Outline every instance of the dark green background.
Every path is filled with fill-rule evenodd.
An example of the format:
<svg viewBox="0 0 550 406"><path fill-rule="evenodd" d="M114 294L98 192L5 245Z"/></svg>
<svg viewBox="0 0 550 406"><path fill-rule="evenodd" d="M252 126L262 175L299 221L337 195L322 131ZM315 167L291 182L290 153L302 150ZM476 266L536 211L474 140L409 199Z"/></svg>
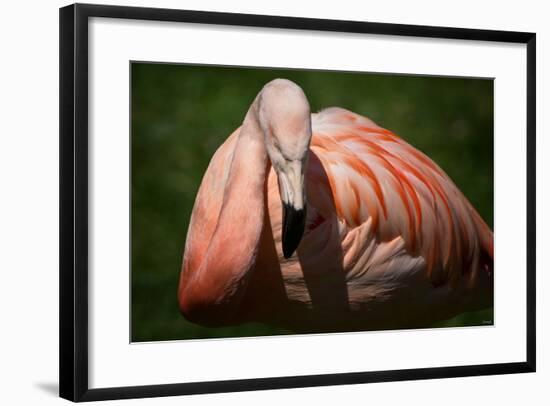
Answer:
<svg viewBox="0 0 550 406"><path fill-rule="evenodd" d="M470 200L491 227L493 222L493 80L487 80L312 71L281 70L132 63L131 74L132 135L131 140L132 163L131 200L132 209L131 330L132 341L142 341L277 334L289 332L260 324L250 324L227 328L206 328L188 322L179 314L176 297L178 279L189 218L200 181L212 155L234 129L240 125L249 106L258 92L266 82L279 77L292 80L302 87L309 99L313 112L331 106L340 106L371 118L378 124L394 132L425 153L441 166ZM475 325L492 319L492 308L479 312L460 315L437 326Z"/></svg>

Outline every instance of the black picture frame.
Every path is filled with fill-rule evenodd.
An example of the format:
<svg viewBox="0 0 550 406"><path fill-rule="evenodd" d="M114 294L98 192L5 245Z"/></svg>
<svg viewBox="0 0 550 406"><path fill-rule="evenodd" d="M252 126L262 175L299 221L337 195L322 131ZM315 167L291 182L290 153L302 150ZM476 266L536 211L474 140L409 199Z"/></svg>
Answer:
<svg viewBox="0 0 550 406"><path fill-rule="evenodd" d="M83 4L75 4L60 8L60 260L60 396L71 401L87 401L240 391L409 380L534 372L536 368L536 313L535 302L536 258L535 169L536 35L532 33L379 23L196 11ZM527 230L526 251L527 288L526 359L522 362L412 369L300 376L285 376L266 378L90 389L88 383L88 62L88 21L91 17L178 22L323 31L499 42L527 44L527 124Z"/></svg>

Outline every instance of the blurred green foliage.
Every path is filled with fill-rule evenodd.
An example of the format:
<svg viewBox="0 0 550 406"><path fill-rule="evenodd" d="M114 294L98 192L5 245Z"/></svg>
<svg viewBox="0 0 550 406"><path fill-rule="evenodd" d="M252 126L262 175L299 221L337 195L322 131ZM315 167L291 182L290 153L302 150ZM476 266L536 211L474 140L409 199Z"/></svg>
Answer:
<svg viewBox="0 0 550 406"><path fill-rule="evenodd" d="M443 168L470 200L491 227L493 222L493 80L312 71L260 69L133 63L131 69L131 120L132 210L131 329L132 341L143 341L278 334L289 332L260 324L249 324L227 328L205 328L186 321L179 313L176 298L177 285L188 224L197 189L212 155L234 129L240 125L249 106L258 92L266 82L278 77L290 79L302 87L309 99L313 112L331 106L340 106L371 118L380 125L391 130L428 155ZM476 325L493 319L493 309L461 315L436 326Z"/></svg>

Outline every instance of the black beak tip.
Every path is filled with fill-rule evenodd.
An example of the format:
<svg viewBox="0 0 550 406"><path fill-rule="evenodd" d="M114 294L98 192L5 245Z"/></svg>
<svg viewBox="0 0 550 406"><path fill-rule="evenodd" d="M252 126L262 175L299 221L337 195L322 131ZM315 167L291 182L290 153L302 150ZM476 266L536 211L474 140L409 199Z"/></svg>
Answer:
<svg viewBox="0 0 550 406"><path fill-rule="evenodd" d="M286 260L293 255L299 244L303 235L305 227L306 211L305 209L296 209L291 205L284 203L283 206L283 218L282 241L283 255Z"/></svg>
<svg viewBox="0 0 550 406"><path fill-rule="evenodd" d="M285 259L289 259L293 254L295 250L296 249L292 249L287 245L283 243L283 255Z"/></svg>

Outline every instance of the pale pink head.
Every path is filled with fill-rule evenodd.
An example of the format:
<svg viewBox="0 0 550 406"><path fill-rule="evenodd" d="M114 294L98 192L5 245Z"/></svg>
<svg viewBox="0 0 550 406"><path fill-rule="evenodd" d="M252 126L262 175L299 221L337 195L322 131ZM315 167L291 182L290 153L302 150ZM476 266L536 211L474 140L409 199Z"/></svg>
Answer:
<svg viewBox="0 0 550 406"><path fill-rule="evenodd" d="M265 85L258 97L258 119L264 136L267 153L278 178L279 189L283 207L283 228L282 235L284 257L290 257L297 247L304 232L306 213L306 196L304 184L304 174L306 170L309 146L312 134L310 109L308 101L304 93L300 87L291 81L283 79L276 79Z"/></svg>

